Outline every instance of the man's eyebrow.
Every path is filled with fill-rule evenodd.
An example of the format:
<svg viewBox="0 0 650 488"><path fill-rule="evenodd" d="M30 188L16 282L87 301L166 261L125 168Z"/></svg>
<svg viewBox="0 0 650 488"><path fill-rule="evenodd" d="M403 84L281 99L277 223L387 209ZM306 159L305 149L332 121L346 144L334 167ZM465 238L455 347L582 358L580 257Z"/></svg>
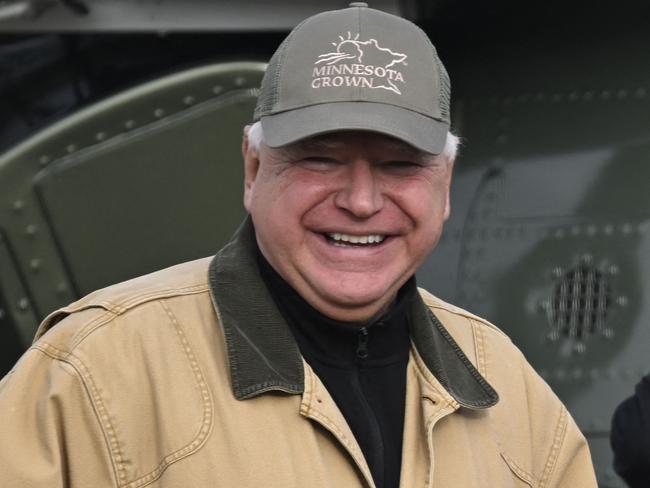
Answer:
<svg viewBox="0 0 650 488"><path fill-rule="evenodd" d="M336 140L332 138L316 137L297 141L281 147L277 149L282 158L291 159L298 157L303 157L309 153L313 153L317 154L327 150L334 149L343 145L341 141Z"/></svg>
<svg viewBox="0 0 650 488"><path fill-rule="evenodd" d="M318 152L324 150L331 150L345 145L345 142L331 135L322 135L300 140L283 147L282 150L287 154L310 152ZM387 150L400 153L405 155L405 159L411 159L420 163L425 164L431 162L436 156L418 149L403 141L387 136L382 138L382 143Z"/></svg>
<svg viewBox="0 0 650 488"><path fill-rule="evenodd" d="M390 148L391 150L402 153L406 154L408 158L416 161L423 164L432 161L435 157L435 155L422 151L416 148L405 142L392 138L387 138L385 142Z"/></svg>
<svg viewBox="0 0 650 488"><path fill-rule="evenodd" d="M315 137L301 140L284 147L290 151L314 151L337 148L345 144L341 141L331 137Z"/></svg>

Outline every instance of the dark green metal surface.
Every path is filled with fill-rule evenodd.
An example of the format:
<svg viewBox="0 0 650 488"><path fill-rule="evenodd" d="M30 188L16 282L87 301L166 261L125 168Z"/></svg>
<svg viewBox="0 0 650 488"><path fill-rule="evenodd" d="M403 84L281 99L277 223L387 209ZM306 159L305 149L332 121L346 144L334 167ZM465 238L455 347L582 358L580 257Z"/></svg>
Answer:
<svg viewBox="0 0 650 488"><path fill-rule="evenodd" d="M55 309L92 290L179 262L211 254L223 244L244 215L241 194L243 174L240 152L241 127L250 121L264 65L260 63L227 63L198 68L162 78L125 92L82 111L43 131L0 158L0 227L5 237L0 243L0 293L7 303L6 320L19 332L24 347L29 343L40 318Z"/></svg>
<svg viewBox="0 0 650 488"><path fill-rule="evenodd" d="M17 267L17 263L5 237L0 230L0 282L2 286L0 290L0 371L9 371L18 356L24 350L25 344L30 343L33 336L34 326L38 319L29 305L30 301L28 291Z"/></svg>
<svg viewBox="0 0 650 488"><path fill-rule="evenodd" d="M548 37L522 55L512 46L487 45L473 62L460 68L455 119L466 142L452 186L452 219L448 222L441 244L419 274L421 282L445 298L491 320L510 336L567 406L588 439L601 488L626 486L614 473L609 438L611 418L617 405L634 392L634 386L650 369L650 163L650 66L632 53L648 51L649 39L620 37L614 41L603 37L569 45Z"/></svg>

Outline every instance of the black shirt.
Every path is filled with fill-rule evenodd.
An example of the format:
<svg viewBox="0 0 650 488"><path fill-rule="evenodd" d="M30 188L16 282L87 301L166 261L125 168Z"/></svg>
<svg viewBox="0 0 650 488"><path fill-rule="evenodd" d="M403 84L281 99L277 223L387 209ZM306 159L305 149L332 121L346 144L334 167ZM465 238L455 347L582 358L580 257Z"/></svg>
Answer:
<svg viewBox="0 0 650 488"><path fill-rule="evenodd" d="M306 302L269 264L258 249L257 254L261 275L278 308L287 322L306 361L320 378L347 421L367 461L377 488L399 488L406 387L406 368L409 356L410 340L407 312L410 308L410 301L416 292L415 278L411 278L401 289L388 312L378 319L366 324L340 322L326 317Z"/></svg>

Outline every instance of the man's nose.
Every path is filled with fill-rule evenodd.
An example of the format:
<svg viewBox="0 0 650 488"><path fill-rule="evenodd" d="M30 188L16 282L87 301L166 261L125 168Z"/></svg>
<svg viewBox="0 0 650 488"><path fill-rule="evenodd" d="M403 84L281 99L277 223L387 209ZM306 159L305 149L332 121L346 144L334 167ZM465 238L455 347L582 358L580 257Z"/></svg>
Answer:
<svg viewBox="0 0 650 488"><path fill-rule="evenodd" d="M355 161L348 164L344 182L341 188L337 193L335 199L335 204L340 208L346 210L356 217L361 218L367 218L378 212L383 207L383 197L379 182L371 164L366 161Z"/></svg>

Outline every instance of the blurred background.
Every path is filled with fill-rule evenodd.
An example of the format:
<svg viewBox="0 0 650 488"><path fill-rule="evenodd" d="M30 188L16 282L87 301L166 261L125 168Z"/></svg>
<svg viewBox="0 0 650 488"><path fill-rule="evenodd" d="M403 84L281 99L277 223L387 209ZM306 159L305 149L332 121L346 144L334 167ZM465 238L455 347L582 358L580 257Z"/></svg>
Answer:
<svg viewBox="0 0 650 488"><path fill-rule="evenodd" d="M440 244L418 274L419 283L442 298L487 318L508 333L567 406L589 440L601 488L625 486L613 471L609 435L612 412L650 369L650 64L650 3L642 1L597 2L537 2L449 0L377 0L369 5L411 19L428 33L446 65L452 81L452 125L463 141L452 188L452 214ZM95 0L0 0L0 377L8 371L29 344L39 321L52 311L98 288L176 263L212 254L225 242L244 215L241 198L240 132L250 118L265 63L287 32L302 19L317 12L348 5L341 1Z"/></svg>

